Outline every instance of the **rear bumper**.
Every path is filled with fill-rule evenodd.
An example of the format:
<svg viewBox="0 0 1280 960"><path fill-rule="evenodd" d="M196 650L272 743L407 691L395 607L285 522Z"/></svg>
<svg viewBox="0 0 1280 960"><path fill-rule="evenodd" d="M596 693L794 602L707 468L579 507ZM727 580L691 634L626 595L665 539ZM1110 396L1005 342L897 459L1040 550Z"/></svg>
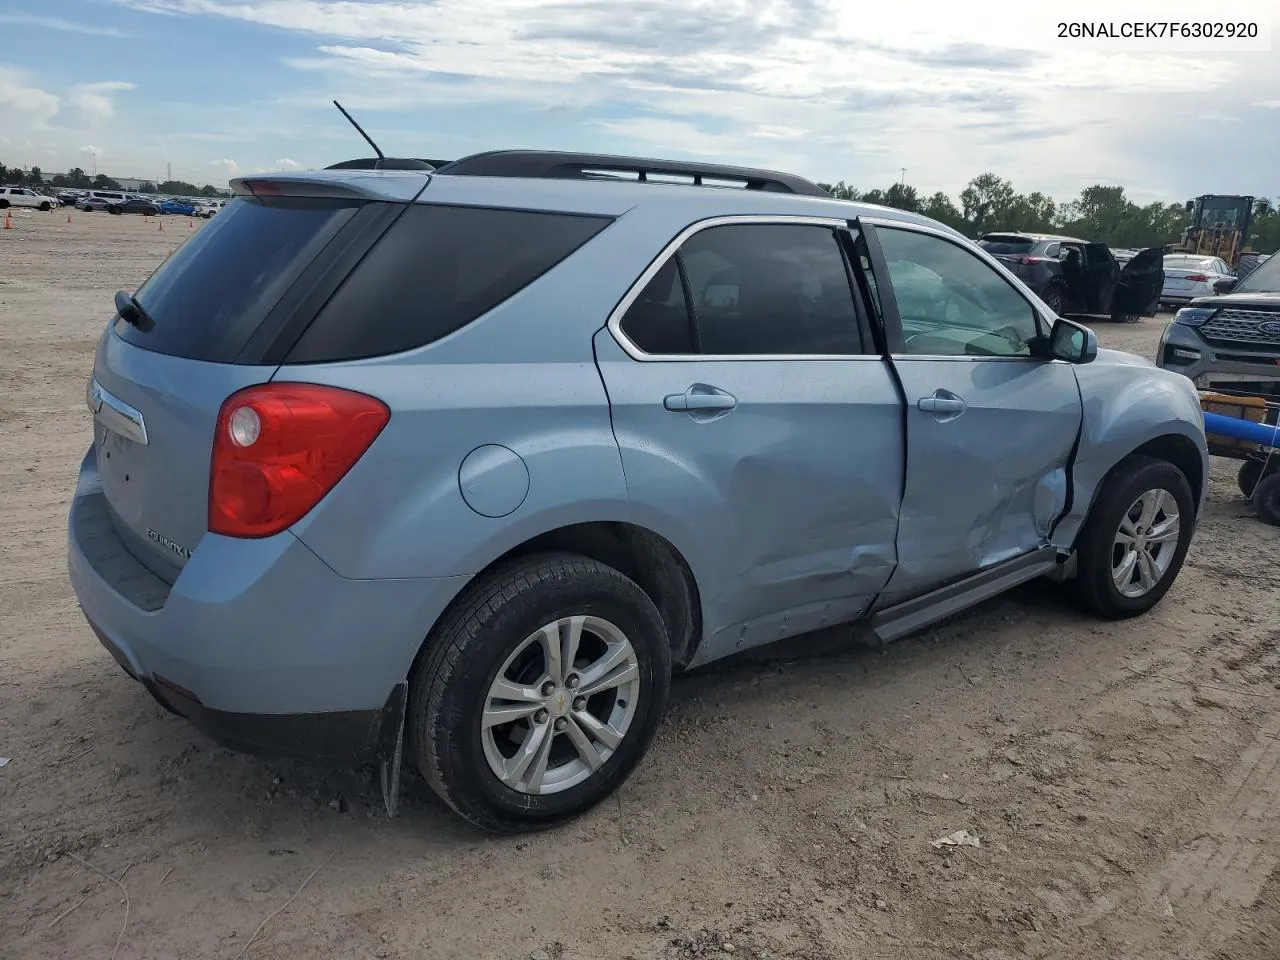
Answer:
<svg viewBox="0 0 1280 960"><path fill-rule="evenodd" d="M94 512L105 508L97 478L95 453L85 457L69 517L68 572L81 609L99 639L121 666L167 707L222 744L257 754L364 758L376 746L387 710L394 708L420 646L436 619L469 578L350 580L338 576L290 533L259 540L242 540L206 535L172 586L146 582L145 570L118 555L119 538L95 522Z"/></svg>
<svg viewBox="0 0 1280 960"><path fill-rule="evenodd" d="M100 629L89 620L90 626L101 643L126 672L137 681L168 711L183 718L213 742L236 751L271 758L324 759L354 764L372 761L392 751L406 691L404 683L394 689L382 709L302 714L255 714L223 711L206 707L189 691L180 690L158 675L137 676L134 672L128 656Z"/></svg>

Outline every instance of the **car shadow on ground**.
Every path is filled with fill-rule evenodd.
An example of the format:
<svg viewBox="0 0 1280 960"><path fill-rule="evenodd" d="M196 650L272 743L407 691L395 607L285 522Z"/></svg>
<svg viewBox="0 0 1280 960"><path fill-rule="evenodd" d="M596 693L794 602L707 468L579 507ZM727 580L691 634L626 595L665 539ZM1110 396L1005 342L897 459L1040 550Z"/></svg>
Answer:
<svg viewBox="0 0 1280 960"><path fill-rule="evenodd" d="M387 824L376 767L353 768L306 761L264 759L221 748L155 703L139 684L128 679L104 654L66 679L66 686L79 692L80 706L75 711L60 710L57 703L37 704L36 723L42 709L62 718L56 737L61 762L96 765L88 786L94 799L115 806L128 821L131 809L143 829L153 813L153 795L164 797L165 816L182 818L192 836L244 831L263 838L286 838L320 829L343 831L354 842L391 836L432 836L433 843L472 844L483 837L460 821L436 798L406 757L396 818ZM1033 582L884 649L873 645L855 627L835 627L754 649L675 678L667 718L716 712L748 720L783 708L791 700L842 696L853 702L879 688L907 684L906 675L962 659L978 669L1005 670L1000 661L1011 638L1008 625L1034 619L1034 630L1018 630L1019 654L1038 655L1061 641L1048 638L1057 628L1076 629L1084 617L1062 598L1060 587ZM75 828L74 816L64 832L66 842L77 847L92 836Z"/></svg>

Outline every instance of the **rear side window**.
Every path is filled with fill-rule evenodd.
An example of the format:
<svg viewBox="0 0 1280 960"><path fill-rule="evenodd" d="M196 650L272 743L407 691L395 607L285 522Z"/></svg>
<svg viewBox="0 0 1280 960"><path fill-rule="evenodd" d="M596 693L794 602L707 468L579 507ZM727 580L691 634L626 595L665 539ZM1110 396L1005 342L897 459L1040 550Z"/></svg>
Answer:
<svg viewBox="0 0 1280 960"><path fill-rule="evenodd" d="M330 362L391 354L429 344L465 326L523 289L604 229L612 220L606 217L415 203L396 221L332 297L290 352L287 363Z"/></svg>
<svg viewBox="0 0 1280 960"><path fill-rule="evenodd" d="M986 236L979 241L979 245L988 252L994 255L1005 254L1028 254L1036 243L1029 238L1002 236Z"/></svg>
<svg viewBox="0 0 1280 960"><path fill-rule="evenodd" d="M116 321L115 330L124 340L148 350L203 361L232 362L293 281L358 209L361 202L291 198L262 200L240 197L228 205L222 213L190 238L152 274L134 295L155 324L147 333L121 319Z"/></svg>
<svg viewBox="0 0 1280 960"><path fill-rule="evenodd" d="M825 227L783 224L739 224L711 228L694 235L682 246L680 254L686 271L702 352L709 355L849 355L863 352L848 272L834 231Z"/></svg>
<svg viewBox="0 0 1280 960"><path fill-rule="evenodd" d="M699 352L694 339L694 330L679 269L678 258L672 257L659 270L628 309L621 322L622 332L643 352L658 355L692 354Z"/></svg>
<svg viewBox="0 0 1280 960"><path fill-rule="evenodd" d="M705 355L851 355L863 352L849 276L838 240L831 229L817 226L778 224L738 224L705 229L691 237L646 286L620 322L622 332L644 352L660 355L699 353Z"/></svg>

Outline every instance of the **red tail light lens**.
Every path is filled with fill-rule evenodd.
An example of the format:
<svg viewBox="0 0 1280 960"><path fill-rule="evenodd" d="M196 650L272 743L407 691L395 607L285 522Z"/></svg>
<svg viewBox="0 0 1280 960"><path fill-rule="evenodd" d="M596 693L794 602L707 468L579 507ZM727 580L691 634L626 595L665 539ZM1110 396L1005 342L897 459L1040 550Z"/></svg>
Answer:
<svg viewBox="0 0 1280 960"><path fill-rule="evenodd" d="M1036 256L1023 256L1019 262L1024 265L1036 265L1045 262L1045 258Z"/></svg>
<svg viewBox="0 0 1280 960"><path fill-rule="evenodd" d="M209 532L240 538L261 538L281 532L308 513L358 461L389 421L390 411L383 402L367 395L332 387L299 383L273 383L246 388L230 396L220 408L213 446L209 498Z"/></svg>
<svg viewBox="0 0 1280 960"><path fill-rule="evenodd" d="M1184 279L1194 282L1205 282L1209 280L1209 275L1198 273L1196 274L1187 274Z"/></svg>

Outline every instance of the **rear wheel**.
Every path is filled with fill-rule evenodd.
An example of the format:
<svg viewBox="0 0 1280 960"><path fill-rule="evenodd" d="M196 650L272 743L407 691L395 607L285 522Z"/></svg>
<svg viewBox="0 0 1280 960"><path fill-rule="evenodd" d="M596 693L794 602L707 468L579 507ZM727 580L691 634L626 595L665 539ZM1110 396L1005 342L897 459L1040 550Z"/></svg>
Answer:
<svg viewBox="0 0 1280 960"><path fill-rule="evenodd" d="M120 215L123 213L122 209L118 206L113 205L107 207L107 213L114 215Z"/></svg>
<svg viewBox="0 0 1280 960"><path fill-rule="evenodd" d="M39 204L39 210L43 212L47 212L51 210L51 204L46 201Z"/></svg>
<svg viewBox="0 0 1280 960"><path fill-rule="evenodd" d="M1154 607L1169 589L1182 566L1193 530L1195 505L1189 483L1181 470L1166 461L1135 455L1123 461L1104 483L1084 527L1077 550L1078 570L1075 586L1078 598L1087 609L1105 619L1121 619L1142 614Z"/></svg>
<svg viewBox="0 0 1280 960"><path fill-rule="evenodd" d="M1052 285L1045 290L1041 297L1042 301L1046 304L1055 315L1061 315L1065 304L1065 299L1064 292L1060 286L1056 285Z"/></svg>
<svg viewBox="0 0 1280 960"><path fill-rule="evenodd" d="M490 572L472 584L435 632L411 679L408 724L411 748L419 769L433 790L467 821L495 833L544 829L576 816L603 800L624 782L644 754L662 718L671 678L670 644L656 607L639 586L615 569L580 556L559 554L524 558Z"/></svg>
<svg viewBox="0 0 1280 960"><path fill-rule="evenodd" d="M6 199L0 199L0 209L5 209L10 206L10 202Z"/></svg>

